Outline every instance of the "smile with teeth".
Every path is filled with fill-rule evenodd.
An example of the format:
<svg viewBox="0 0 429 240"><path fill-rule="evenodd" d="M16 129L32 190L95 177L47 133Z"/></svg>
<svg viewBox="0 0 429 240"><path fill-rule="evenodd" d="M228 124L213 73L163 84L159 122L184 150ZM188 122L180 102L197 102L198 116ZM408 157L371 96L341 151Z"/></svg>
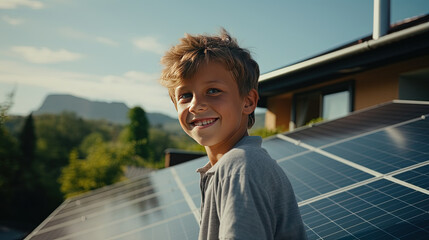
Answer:
<svg viewBox="0 0 429 240"><path fill-rule="evenodd" d="M218 119L212 118L214 119L197 120L191 123L191 125L196 126L206 126L211 124L217 120Z"/></svg>

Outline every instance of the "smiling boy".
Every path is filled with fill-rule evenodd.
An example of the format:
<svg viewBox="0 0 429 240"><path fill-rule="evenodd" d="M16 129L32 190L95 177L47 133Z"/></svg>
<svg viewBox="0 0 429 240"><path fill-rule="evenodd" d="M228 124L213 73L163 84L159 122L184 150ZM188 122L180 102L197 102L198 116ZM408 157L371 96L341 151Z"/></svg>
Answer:
<svg viewBox="0 0 429 240"><path fill-rule="evenodd" d="M258 99L258 89L259 67L248 51L239 47L235 39L222 29L219 36L199 35L185 35L179 44L171 48L160 61L165 65L161 77L161 83L168 88L170 96L176 108L180 125L186 133L205 148L209 159L208 164L197 170L201 176L200 186L202 195L201 216L199 239L306 239L305 232L292 187L284 172L261 146L262 138L248 135L248 128L252 127L255 121L254 112Z"/></svg>

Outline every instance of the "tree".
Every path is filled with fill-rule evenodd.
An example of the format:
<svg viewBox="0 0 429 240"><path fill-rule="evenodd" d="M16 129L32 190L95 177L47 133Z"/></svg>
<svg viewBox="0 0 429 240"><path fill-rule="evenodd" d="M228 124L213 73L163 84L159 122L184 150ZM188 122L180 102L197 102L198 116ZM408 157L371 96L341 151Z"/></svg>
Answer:
<svg viewBox="0 0 429 240"><path fill-rule="evenodd" d="M140 107L133 107L129 112L128 116L130 120L130 124L128 126L129 131L128 134L130 142L134 144L135 154L147 160L149 153L148 143L149 137L149 123L144 110Z"/></svg>
<svg viewBox="0 0 429 240"><path fill-rule="evenodd" d="M17 173L19 167L17 159L19 158L18 144L0 124L0 208L1 216L0 221L9 220L15 214L11 208L13 201L15 191L14 184L14 180Z"/></svg>
<svg viewBox="0 0 429 240"><path fill-rule="evenodd" d="M13 98L15 91L13 90L12 92L7 95L7 97L6 101L0 104L0 127L3 125L7 117L7 114L10 108L12 107L13 103Z"/></svg>
<svg viewBox="0 0 429 240"><path fill-rule="evenodd" d="M26 119L20 135L19 137L20 145L20 149L22 154L22 158L23 162L22 163L26 168L31 166L33 163L35 152L36 144L36 140L33 117L31 113Z"/></svg>
<svg viewBox="0 0 429 240"><path fill-rule="evenodd" d="M124 175L123 167L127 165L135 165L136 163L133 157L133 151L128 147L131 145L126 145L102 142L97 136L93 135L88 138L93 140L94 145L88 148L86 159L79 159L77 150L73 150L70 155L69 161L69 165L62 169L62 173L59 179L61 186L61 190L67 198L79 194L108 185L112 184L121 180Z"/></svg>

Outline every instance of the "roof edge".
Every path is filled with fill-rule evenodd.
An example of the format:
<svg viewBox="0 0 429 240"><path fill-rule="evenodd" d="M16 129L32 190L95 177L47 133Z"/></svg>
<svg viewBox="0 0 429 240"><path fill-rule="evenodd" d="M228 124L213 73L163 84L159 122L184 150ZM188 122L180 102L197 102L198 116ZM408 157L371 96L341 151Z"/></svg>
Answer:
<svg viewBox="0 0 429 240"><path fill-rule="evenodd" d="M418 25L385 35L376 40L368 40L364 42L345 48L332 52L291 65L264 74L259 77L259 82L264 82L270 79L282 76L299 71L300 71L316 66L359 53L369 51L376 48L417 35L429 31L429 21Z"/></svg>

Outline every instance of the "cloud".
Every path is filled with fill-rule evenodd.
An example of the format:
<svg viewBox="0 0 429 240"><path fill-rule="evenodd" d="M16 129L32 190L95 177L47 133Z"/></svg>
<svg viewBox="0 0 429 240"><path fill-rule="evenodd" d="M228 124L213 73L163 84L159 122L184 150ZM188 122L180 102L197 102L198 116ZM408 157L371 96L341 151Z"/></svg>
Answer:
<svg viewBox="0 0 429 240"><path fill-rule="evenodd" d="M152 52L158 54L162 55L165 51L165 47L160 43L158 42L156 38L152 37L148 36L150 37L144 37L138 38L133 40L133 44L138 48L144 51Z"/></svg>
<svg viewBox="0 0 429 240"><path fill-rule="evenodd" d="M20 6L25 6L34 9L40 9L44 8L44 4L43 3L39 1L29 0L1 0L0 3L0 9L14 9Z"/></svg>
<svg viewBox="0 0 429 240"><path fill-rule="evenodd" d="M113 46L117 46L118 44L118 43L110 39L103 37L95 37L95 40L100 43L107 45Z"/></svg>
<svg viewBox="0 0 429 240"><path fill-rule="evenodd" d="M119 45L118 43L111 39L104 37L98 36L94 36L77 30L70 28L62 28L61 30L60 28L60 33L65 36L68 37L81 40L89 41L93 41L104 44L104 45L115 46Z"/></svg>
<svg viewBox="0 0 429 240"><path fill-rule="evenodd" d="M29 46L16 46L12 47L12 51L16 53L22 57L29 62L42 64L47 63L55 63L69 61L74 61L79 59L83 57L83 54L75 53L62 49L55 51L45 47L41 48L37 48Z"/></svg>
<svg viewBox="0 0 429 240"><path fill-rule="evenodd" d="M129 71L121 75L109 75L102 78L102 81L106 83L128 84L132 83L133 84L144 84L147 86L145 87L151 86L158 85L158 83L157 79L159 78L159 74L158 73L154 74L149 74L144 72L134 71Z"/></svg>
<svg viewBox="0 0 429 240"><path fill-rule="evenodd" d="M2 20L6 22L11 25L19 25L23 23L24 21L24 19L14 18L10 17L6 15L2 17Z"/></svg>
<svg viewBox="0 0 429 240"><path fill-rule="evenodd" d="M159 73L147 73L139 71L131 70L119 75L99 75L56 70L52 68L48 68L42 65L31 65L8 61L0 61L0 83L6 83L17 84L20 86L32 86L47 89L47 92L54 93L65 93L87 98L87 99L111 102L112 101L126 103L129 107L140 106L149 112L159 112L175 117L176 113L174 106L169 98L167 90L158 83Z"/></svg>

